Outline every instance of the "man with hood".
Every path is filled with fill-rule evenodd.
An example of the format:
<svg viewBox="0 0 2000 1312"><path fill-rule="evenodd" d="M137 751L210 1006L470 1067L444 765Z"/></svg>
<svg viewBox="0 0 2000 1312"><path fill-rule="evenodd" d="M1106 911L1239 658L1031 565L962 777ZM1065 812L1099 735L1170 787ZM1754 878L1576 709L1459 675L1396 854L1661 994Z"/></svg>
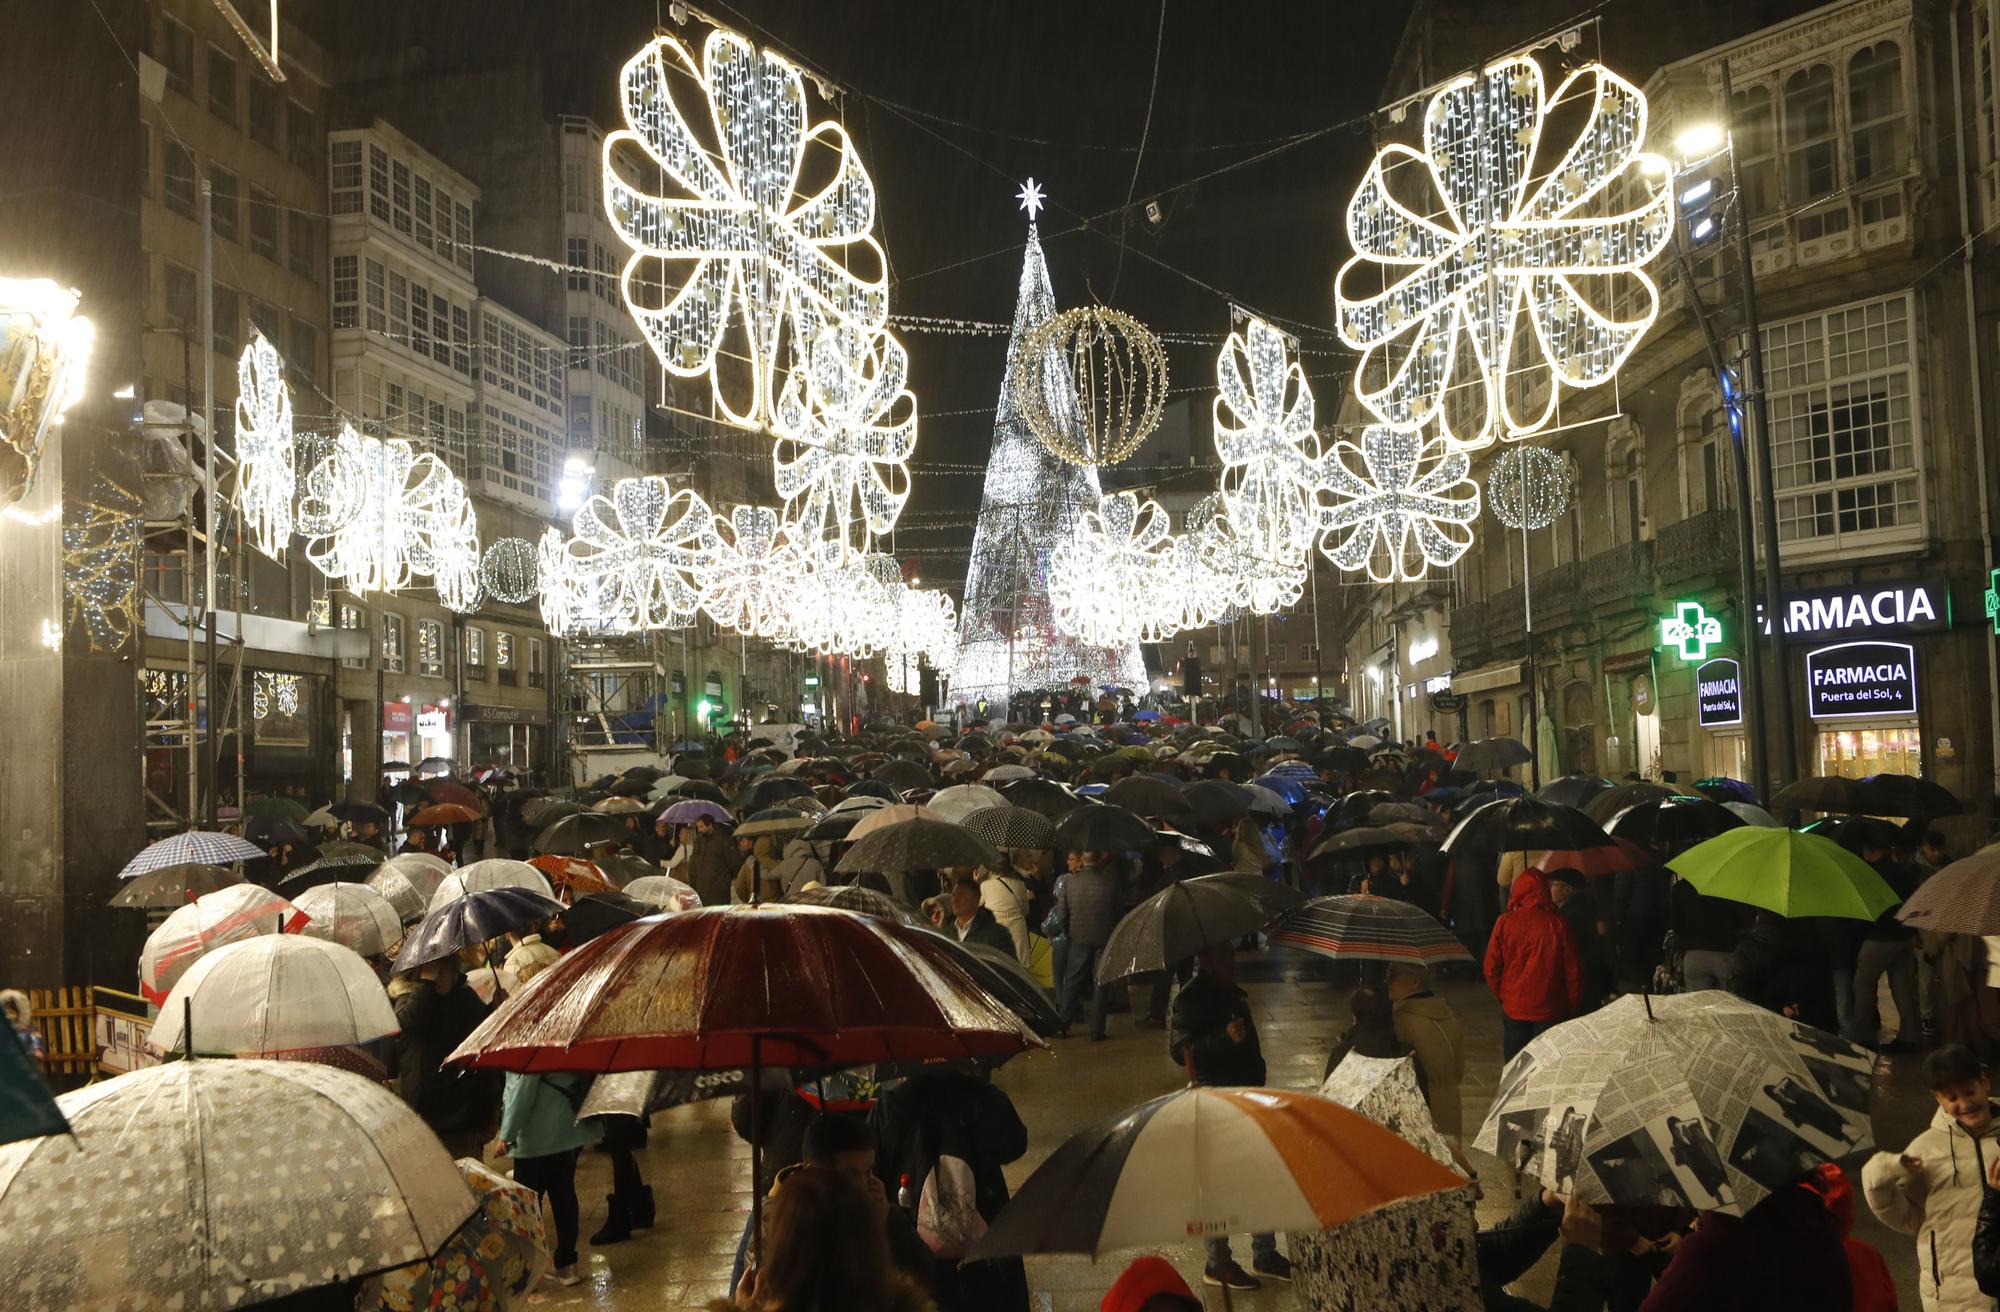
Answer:
<svg viewBox="0 0 2000 1312"><path fill-rule="evenodd" d="M1484 957L1484 976L1502 1007L1503 1059L1508 1061L1543 1031L1575 1014L1584 996L1580 954L1569 924L1553 906L1543 871L1531 867L1522 871L1511 884L1508 909L1495 921Z"/></svg>

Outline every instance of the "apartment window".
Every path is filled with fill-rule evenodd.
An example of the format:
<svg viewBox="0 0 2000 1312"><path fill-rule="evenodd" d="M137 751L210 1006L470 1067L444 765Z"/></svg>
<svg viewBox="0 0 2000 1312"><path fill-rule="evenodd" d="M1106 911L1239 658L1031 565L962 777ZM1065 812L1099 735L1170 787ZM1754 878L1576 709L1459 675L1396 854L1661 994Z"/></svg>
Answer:
<svg viewBox="0 0 2000 1312"><path fill-rule="evenodd" d="M190 152L177 142L168 140L163 142L163 200L168 209L191 219L196 218L196 172L194 160Z"/></svg>
<svg viewBox="0 0 2000 1312"><path fill-rule="evenodd" d="M330 146L331 164L329 184L331 200L331 212L336 215L362 213L362 191L364 180L363 157L363 143L357 139L334 141Z"/></svg>
<svg viewBox="0 0 2000 1312"><path fill-rule="evenodd" d="M239 240L239 182L235 174L218 166L211 166L209 176L211 187L212 225L215 235L233 241Z"/></svg>
<svg viewBox="0 0 2000 1312"><path fill-rule="evenodd" d="M428 249L434 245L432 218L432 192L430 180L420 175L414 178L414 219L416 240Z"/></svg>
<svg viewBox="0 0 2000 1312"><path fill-rule="evenodd" d="M380 650L383 671L400 674L405 668L404 622L402 615L384 611L381 616Z"/></svg>
<svg viewBox="0 0 2000 1312"><path fill-rule="evenodd" d="M318 272L319 237L316 219L311 215L293 210L287 214L288 264L293 273L308 279L316 279Z"/></svg>
<svg viewBox="0 0 2000 1312"><path fill-rule="evenodd" d="M280 132L280 97L275 87L261 77L254 76L249 79L247 91L247 124L250 137L258 143L274 151L281 149Z"/></svg>
<svg viewBox="0 0 2000 1312"><path fill-rule="evenodd" d="M425 619L418 622L418 673L426 677L442 677L444 669L443 650L444 646L443 629L441 621Z"/></svg>
<svg viewBox="0 0 2000 1312"><path fill-rule="evenodd" d="M1732 441L1727 422L1727 414L1719 394L1712 391L1691 399L1682 410L1682 461L1687 513L1691 515L1726 508L1731 504L1732 474L1729 469Z"/></svg>
<svg viewBox="0 0 2000 1312"><path fill-rule="evenodd" d="M449 367L450 359L449 302L434 290L431 296L433 334L435 338L432 349L432 357L439 364Z"/></svg>
<svg viewBox="0 0 2000 1312"><path fill-rule="evenodd" d="M409 339L408 300L408 282L401 273L391 270L388 274L388 302L389 334L398 342L407 343Z"/></svg>
<svg viewBox="0 0 2000 1312"><path fill-rule="evenodd" d="M1831 66L1820 64L1792 75L1785 82L1783 96L1785 154L1789 204L1799 205L1833 194L1840 186L1834 79Z"/></svg>
<svg viewBox="0 0 2000 1312"><path fill-rule="evenodd" d="M192 328L196 320L197 279L192 271L169 261L165 263L163 282L165 315L169 323L182 329Z"/></svg>
<svg viewBox="0 0 2000 1312"><path fill-rule="evenodd" d="M469 309L455 304L452 308L452 369L463 377L470 377L471 367Z"/></svg>
<svg viewBox="0 0 2000 1312"><path fill-rule="evenodd" d="M332 289L332 325L335 329L356 328L359 296L359 256L348 254L335 256L332 261L333 280Z"/></svg>
<svg viewBox="0 0 2000 1312"><path fill-rule="evenodd" d="M1915 434L1909 298L1898 295L1764 328L1768 398L1780 540L1843 548L1867 546L1885 539L1916 539L1922 530Z"/></svg>
<svg viewBox="0 0 2000 1312"><path fill-rule="evenodd" d="M209 111L222 121L233 126L238 122L238 71L236 61L217 47L209 46L207 54L207 95Z"/></svg>
<svg viewBox="0 0 2000 1312"><path fill-rule="evenodd" d="M1894 41L1884 41L1855 53L1848 68L1849 127L1855 183L1901 174L1904 167L1906 101L1902 89L1902 65L1899 47Z"/></svg>
<svg viewBox="0 0 2000 1312"><path fill-rule="evenodd" d="M366 328L370 331L381 333L387 331L386 272L380 263L370 258L365 263Z"/></svg>
<svg viewBox="0 0 2000 1312"><path fill-rule="evenodd" d="M192 88L194 69L193 36L189 28L171 18L161 17L159 57L166 71L166 84L169 89L188 99L194 98Z"/></svg>
<svg viewBox="0 0 2000 1312"><path fill-rule="evenodd" d="M504 686L517 686L519 679L519 672L515 662L515 636L505 631L495 631L495 664L499 683Z"/></svg>
<svg viewBox="0 0 2000 1312"><path fill-rule="evenodd" d="M249 195L248 225L249 229L249 245L252 252L274 262L279 261L279 204L276 196L252 185Z"/></svg>
<svg viewBox="0 0 2000 1312"><path fill-rule="evenodd" d="M564 212L575 214L589 214L597 191L588 160L567 160L563 165Z"/></svg>
<svg viewBox="0 0 2000 1312"><path fill-rule="evenodd" d="M586 238L571 237L566 239L566 261L568 268L566 275L566 286L569 291L588 291L590 284L589 263L589 242Z"/></svg>
<svg viewBox="0 0 2000 1312"><path fill-rule="evenodd" d="M466 203L455 203L453 208L456 263L468 273L473 269L472 233L472 208Z"/></svg>
<svg viewBox="0 0 2000 1312"><path fill-rule="evenodd" d="M408 166L403 161L397 160L392 162L392 190L393 224L396 230L407 235L412 234L413 226L411 207L411 175Z"/></svg>
<svg viewBox="0 0 2000 1312"><path fill-rule="evenodd" d="M317 152L314 148L313 113L294 99L288 102L285 125L288 157L294 166L310 173L317 172Z"/></svg>
<svg viewBox="0 0 2000 1312"><path fill-rule="evenodd" d="M528 641L529 668L528 673L528 686L539 689L545 685L546 675L544 661L544 646L541 639L530 637Z"/></svg>
<svg viewBox="0 0 2000 1312"><path fill-rule="evenodd" d="M477 627L468 626L464 630L463 646L464 662L468 677L483 681L486 676L485 632Z"/></svg>
<svg viewBox="0 0 2000 1312"><path fill-rule="evenodd" d="M410 345L417 354L426 356L430 354L432 345L429 307L430 299L428 288L420 284L412 283L410 290Z"/></svg>
<svg viewBox="0 0 2000 1312"><path fill-rule="evenodd" d="M2000 102L1996 102L1994 64L1993 21L1987 4L1973 5L1973 26L1977 65L1978 129L1981 145L1981 163L1990 165L2000 160Z"/></svg>
<svg viewBox="0 0 2000 1312"><path fill-rule="evenodd" d="M435 248L438 254L451 259L454 247L451 218L454 203L450 193L441 184L434 189L433 222L435 233Z"/></svg>
<svg viewBox="0 0 2000 1312"><path fill-rule="evenodd" d="M309 385L317 382L318 339L317 330L313 325L295 317L288 317L288 324L290 348L288 362L297 376Z"/></svg>
<svg viewBox="0 0 2000 1312"><path fill-rule="evenodd" d="M1734 93L1733 98L1733 141L1740 173L1743 197L1749 214L1760 215L1775 212L1779 205L1777 174L1777 137L1770 90L1764 87L1753 87Z"/></svg>
<svg viewBox="0 0 2000 1312"><path fill-rule="evenodd" d="M371 144L368 149L369 157L369 212L375 219L385 222L390 221L389 180L389 156L383 148Z"/></svg>
<svg viewBox="0 0 2000 1312"><path fill-rule="evenodd" d="M365 629L365 618L361 609L356 605L344 603L339 606L338 615L339 628L343 630L357 631ZM342 658L342 665L348 668L365 669L369 663L366 657Z"/></svg>
<svg viewBox="0 0 2000 1312"><path fill-rule="evenodd" d="M250 326L254 333L260 334L282 355L285 341L283 324L284 314L274 306L252 297L249 310Z"/></svg>
<svg viewBox="0 0 2000 1312"><path fill-rule="evenodd" d="M1273 666L1282 666L1288 662L1288 644L1278 643L1269 644L1267 655L1267 662Z"/></svg>
<svg viewBox="0 0 2000 1312"><path fill-rule="evenodd" d="M239 293L218 283L214 289L214 325L213 350L233 361L240 351L239 330L242 315Z"/></svg>
<svg viewBox="0 0 2000 1312"><path fill-rule="evenodd" d="M142 124L140 132L140 192L142 196L150 196L151 188L153 142L154 134L150 125Z"/></svg>

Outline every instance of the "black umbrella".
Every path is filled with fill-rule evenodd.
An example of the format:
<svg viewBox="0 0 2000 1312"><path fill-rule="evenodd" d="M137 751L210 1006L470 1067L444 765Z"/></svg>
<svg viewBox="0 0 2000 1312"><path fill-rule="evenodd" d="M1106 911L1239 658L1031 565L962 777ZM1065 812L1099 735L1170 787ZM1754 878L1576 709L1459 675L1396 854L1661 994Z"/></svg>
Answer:
<svg viewBox="0 0 2000 1312"><path fill-rule="evenodd" d="M1112 931L1099 963L1097 982L1102 985L1139 972L1165 970L1209 947L1258 931L1277 916L1307 899L1287 886L1246 872L1226 872L1177 881L1132 909Z"/></svg>
<svg viewBox="0 0 2000 1312"><path fill-rule="evenodd" d="M637 878L660 875L662 871L657 865L638 856L627 853L618 853L593 858L593 863L606 878L621 886Z"/></svg>
<svg viewBox="0 0 2000 1312"><path fill-rule="evenodd" d="M389 815L382 807L371 802L356 800L346 800L332 804L327 808L332 814L341 820L357 824L374 823L386 827L389 822Z"/></svg>
<svg viewBox="0 0 2000 1312"><path fill-rule="evenodd" d="M1477 808L1460 821L1443 843L1443 851L1454 854L1469 850L1509 851L1576 850L1612 845L1613 840L1588 816L1572 808L1554 805L1523 795L1495 801Z"/></svg>
<svg viewBox="0 0 2000 1312"><path fill-rule="evenodd" d="M1098 851L1103 852L1142 851L1152 846L1156 840L1155 832L1140 816L1122 807L1110 805L1097 805L1072 813L1056 826L1055 846L1066 851Z"/></svg>
<svg viewBox="0 0 2000 1312"><path fill-rule="evenodd" d="M1869 808L1873 814L1920 818L1962 814L1964 808L1956 797L1943 787L1929 780L1903 774L1885 773L1867 777L1864 781L1875 798L1875 804Z"/></svg>
<svg viewBox="0 0 2000 1312"><path fill-rule="evenodd" d="M1011 805L1038 812L1052 820L1060 820L1072 812L1091 803L1077 796L1061 784L1047 779L1038 778L1010 782L999 787Z"/></svg>
<svg viewBox="0 0 2000 1312"><path fill-rule="evenodd" d="M1347 862L1363 859L1373 854L1407 850L1427 840L1414 836L1407 830L1400 832L1387 827L1361 826L1336 833L1320 844L1307 858L1308 865Z"/></svg>
<svg viewBox="0 0 2000 1312"><path fill-rule="evenodd" d="M810 841L845 841L851 831L869 811L858 809L845 811L831 812L818 820L801 836Z"/></svg>
<svg viewBox="0 0 2000 1312"><path fill-rule="evenodd" d="M1194 809L1180 788L1155 776L1134 774L1111 785L1102 797L1106 803L1124 807L1143 816L1170 821L1193 819Z"/></svg>
<svg viewBox="0 0 2000 1312"><path fill-rule="evenodd" d="M1049 817L1020 806L1007 805L982 808L968 813L958 822L967 830L996 849L1046 849L1054 846L1056 825Z"/></svg>
<svg viewBox="0 0 2000 1312"><path fill-rule="evenodd" d="M670 773L668 770L649 764L629 766L623 773L622 777L630 779L639 779L650 783Z"/></svg>
<svg viewBox="0 0 2000 1312"><path fill-rule="evenodd" d="M784 899L790 902L831 907L888 920L918 928L931 929L929 922L887 895L873 889L851 885L826 885L797 892Z"/></svg>
<svg viewBox="0 0 2000 1312"><path fill-rule="evenodd" d="M1454 764L1457 769L1474 773L1503 769L1528 762L1533 756L1519 739L1498 737L1466 744L1458 751Z"/></svg>
<svg viewBox="0 0 2000 1312"><path fill-rule="evenodd" d="M771 807L787 799L813 798L812 783L796 776L768 775L743 788L737 798L737 814L744 815Z"/></svg>
<svg viewBox="0 0 2000 1312"><path fill-rule="evenodd" d="M611 796L642 798L650 797L653 785L651 780L637 777L623 777L614 783L608 791Z"/></svg>
<svg viewBox="0 0 2000 1312"><path fill-rule="evenodd" d="M1002 866L1003 860L993 848L956 823L919 817L878 828L854 844L835 867L836 873L887 873L932 870L957 866Z"/></svg>
<svg viewBox="0 0 2000 1312"><path fill-rule="evenodd" d="M1699 794L1679 786L1643 781L1621 783L1595 795L1579 809L1589 818L1600 825L1619 812L1637 803L1672 796L1699 796Z"/></svg>
<svg viewBox="0 0 2000 1312"><path fill-rule="evenodd" d="M960 943L948 931L939 935L950 946L953 959L983 988L1001 1002L1039 1036L1049 1037L1063 1029L1060 1014L1053 1001L1032 974L1011 955L986 946Z"/></svg>
<svg viewBox="0 0 2000 1312"><path fill-rule="evenodd" d="M563 817L543 827L533 840L532 847L535 852L562 855L581 855L590 847L598 844L623 842L630 834L623 822L623 817L592 812L584 812Z"/></svg>
<svg viewBox="0 0 2000 1312"><path fill-rule="evenodd" d="M265 817L254 817L245 825L244 837L253 844L272 852L287 844L302 848L310 845L310 840L295 821Z"/></svg>
<svg viewBox="0 0 2000 1312"><path fill-rule="evenodd" d="M672 800L705 800L714 802L719 805L728 805L728 797L719 786L706 779L686 778L662 796Z"/></svg>
<svg viewBox="0 0 2000 1312"><path fill-rule="evenodd" d="M1344 745L1331 748L1319 753L1311 759L1315 769L1356 773L1368 769L1370 763L1367 753L1362 749Z"/></svg>
<svg viewBox="0 0 2000 1312"><path fill-rule="evenodd" d="M1769 809L1774 812L1782 810L1805 810L1829 813L1865 814L1877 811L1876 801L1880 800L1866 780L1838 776L1809 776L1793 782L1773 796Z"/></svg>
<svg viewBox="0 0 2000 1312"><path fill-rule="evenodd" d="M878 765L869 776L900 791L923 788L936 788L937 781L928 768L909 760L891 760Z"/></svg>
<svg viewBox="0 0 2000 1312"><path fill-rule="evenodd" d="M877 779L868 778L855 781L845 787L845 796L875 796L891 802L900 801L900 794L892 785Z"/></svg>
<svg viewBox="0 0 2000 1312"><path fill-rule="evenodd" d="M1600 776L1590 775L1568 775L1551 781L1542 788L1538 795L1543 801L1581 809L1595 796L1613 787L1612 782Z"/></svg>
<svg viewBox="0 0 2000 1312"><path fill-rule="evenodd" d="M1705 797L1669 797L1635 804L1611 817L1603 827L1608 834L1647 846L1656 845L1677 848L1697 843L1743 825L1746 821L1727 808Z"/></svg>
<svg viewBox="0 0 2000 1312"><path fill-rule="evenodd" d="M1885 820L1867 816L1835 816L1819 819L1803 827L1805 831L1831 839L1850 852L1858 855L1866 848L1889 850L1908 844L1899 827Z"/></svg>
<svg viewBox="0 0 2000 1312"><path fill-rule="evenodd" d="M551 824L564 817L581 813L587 808L576 802L544 796L530 799L522 803L519 813L524 824L542 827Z"/></svg>
<svg viewBox="0 0 2000 1312"><path fill-rule="evenodd" d="M564 904L527 889L510 886L463 894L431 912L408 932L392 968L401 973L449 956L463 948L482 944L563 914Z"/></svg>
<svg viewBox="0 0 2000 1312"><path fill-rule="evenodd" d="M1226 780L1208 779L1189 785L1183 795L1198 820L1205 825L1215 827L1230 823L1247 813L1254 795L1243 785Z"/></svg>
<svg viewBox="0 0 2000 1312"><path fill-rule="evenodd" d="M365 875L381 865L385 858L381 852L370 849L360 852L328 850L337 847L364 847L357 844L330 844L320 849L320 855L311 862L287 872L279 884L280 888L294 894L322 884L346 880L359 882Z"/></svg>
<svg viewBox="0 0 2000 1312"><path fill-rule="evenodd" d="M658 908L614 890L594 893L578 899L562 916L570 948L576 947L620 926L656 913Z"/></svg>

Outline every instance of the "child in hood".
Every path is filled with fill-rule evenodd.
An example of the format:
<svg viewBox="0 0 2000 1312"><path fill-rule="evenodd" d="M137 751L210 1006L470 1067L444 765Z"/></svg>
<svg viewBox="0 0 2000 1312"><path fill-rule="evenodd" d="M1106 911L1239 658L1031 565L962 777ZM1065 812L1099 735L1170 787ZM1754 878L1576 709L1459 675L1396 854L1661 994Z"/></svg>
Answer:
<svg viewBox="0 0 2000 1312"><path fill-rule="evenodd" d="M1974 1053L1963 1045L1949 1044L1935 1050L1925 1058L1924 1071L1939 1107L1930 1125L1899 1154L1876 1153L1865 1165L1861 1179L1869 1206L1887 1226L1916 1236L1919 1291L1925 1312L1992 1312L1993 1300L1979 1290L1974 1270L1973 1239L1983 1194L1986 1164L2000 1154L2000 1120L1996 1116L1988 1074Z"/></svg>

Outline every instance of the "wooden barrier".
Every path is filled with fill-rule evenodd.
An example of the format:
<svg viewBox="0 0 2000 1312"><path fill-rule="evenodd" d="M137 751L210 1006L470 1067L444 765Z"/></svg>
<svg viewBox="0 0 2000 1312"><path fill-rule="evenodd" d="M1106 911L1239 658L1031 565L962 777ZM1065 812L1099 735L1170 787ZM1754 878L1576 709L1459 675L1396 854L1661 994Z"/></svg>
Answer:
<svg viewBox="0 0 2000 1312"><path fill-rule="evenodd" d="M45 1070L50 1076L93 1077L96 1073L96 1046L93 1032L94 1016L90 988L82 986L70 986L52 990L30 990L28 994L34 1022L42 1033L46 1046Z"/></svg>

